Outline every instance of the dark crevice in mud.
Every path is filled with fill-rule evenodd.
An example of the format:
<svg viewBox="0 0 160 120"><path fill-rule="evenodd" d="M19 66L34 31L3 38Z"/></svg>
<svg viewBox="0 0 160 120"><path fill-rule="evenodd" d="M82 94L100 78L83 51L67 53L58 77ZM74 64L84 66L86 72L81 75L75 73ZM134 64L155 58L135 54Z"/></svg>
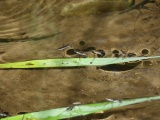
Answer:
<svg viewBox="0 0 160 120"><path fill-rule="evenodd" d="M84 66L74 66L72 67L55 67L41 68L26 68L23 70L43 70L56 69L60 69L64 70L67 69L65 70L70 69L74 69L87 68ZM12 70L12 69L11 68L11 70Z"/></svg>
<svg viewBox="0 0 160 120"><path fill-rule="evenodd" d="M149 54L150 51L147 49L142 49L141 52L142 55L146 55Z"/></svg>
<svg viewBox="0 0 160 120"><path fill-rule="evenodd" d="M66 51L66 54L69 55L75 55L76 54L74 50L75 49L70 49Z"/></svg>
<svg viewBox="0 0 160 120"><path fill-rule="evenodd" d="M27 114L29 112L18 112L20 113L16 113L19 114Z"/></svg>
<svg viewBox="0 0 160 120"><path fill-rule="evenodd" d="M52 67L44 68L46 67L38 68L0 68L0 70L4 70L8 71L9 70L10 71L21 70L28 71L26 70L31 71L33 71L31 70L36 71L40 71L52 69L59 69L63 70L67 69L65 70L70 69L76 69L87 68L84 66L76 66L72 67Z"/></svg>
<svg viewBox="0 0 160 120"><path fill-rule="evenodd" d="M85 41L81 41L80 40L79 45L85 45Z"/></svg>
<svg viewBox="0 0 160 120"><path fill-rule="evenodd" d="M127 53L125 51L121 50L114 49L112 52L112 55L113 53L114 57L118 57L122 56L127 57L133 57L137 56L136 53L131 52ZM146 51L144 51L145 53L146 53ZM143 48L143 50L144 50L144 49ZM145 50L146 50L146 49L145 48ZM145 54L145 55L146 55L146 54Z"/></svg>
<svg viewBox="0 0 160 120"><path fill-rule="evenodd" d="M111 52L114 54L119 54L119 50L116 50L116 49Z"/></svg>
<svg viewBox="0 0 160 120"><path fill-rule="evenodd" d="M114 57L119 57L119 52L120 54L119 50L116 50L116 49L112 51L112 54L114 54Z"/></svg>
<svg viewBox="0 0 160 120"><path fill-rule="evenodd" d="M94 48L96 47L89 47L83 50L84 52L88 52L96 49Z"/></svg>
<svg viewBox="0 0 160 120"><path fill-rule="evenodd" d="M64 71L65 69L80 69L80 68L87 68L83 66L76 66L76 67L56 67L56 68L54 68L54 69L63 69ZM53 69L53 68L52 68Z"/></svg>
<svg viewBox="0 0 160 120"><path fill-rule="evenodd" d="M63 32L57 32L59 33L55 33L51 35L42 36L32 37L19 38L15 39L17 38L0 38L0 43L4 43L15 42L20 42L33 41L41 40L48 39L54 37L59 34Z"/></svg>
<svg viewBox="0 0 160 120"><path fill-rule="evenodd" d="M100 69L106 71L115 71L113 72L127 71L133 69L138 66L141 62L140 60L140 62L132 63L116 64L108 65L97 67L97 69Z"/></svg>

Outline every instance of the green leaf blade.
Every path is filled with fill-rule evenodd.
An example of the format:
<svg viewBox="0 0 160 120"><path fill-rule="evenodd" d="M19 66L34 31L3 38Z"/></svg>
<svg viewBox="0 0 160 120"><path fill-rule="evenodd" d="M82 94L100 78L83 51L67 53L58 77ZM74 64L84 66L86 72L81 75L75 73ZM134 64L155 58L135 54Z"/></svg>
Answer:
<svg viewBox="0 0 160 120"><path fill-rule="evenodd" d="M109 109L118 108L124 106L131 105L139 103L147 102L151 102L153 100L160 100L160 96L154 96L156 97L152 97L140 98L132 99L122 100L118 102L105 102L97 103L82 105L74 106L73 109L68 109L69 107L60 108L43 111L30 113L28 113L23 115L19 115L11 117L3 118L1 120L34 120L55 120L69 118L79 116L86 115L102 111L111 110Z"/></svg>
<svg viewBox="0 0 160 120"><path fill-rule="evenodd" d="M10 63L0 64L0 68L40 68L57 67L67 67L84 66L100 66L104 65L115 64L127 62L138 61L149 59L158 58L160 58L160 56L152 56L150 57L140 57L124 58L94 58L96 59L92 58L59 58L53 59L37 60L33 60L21 62Z"/></svg>

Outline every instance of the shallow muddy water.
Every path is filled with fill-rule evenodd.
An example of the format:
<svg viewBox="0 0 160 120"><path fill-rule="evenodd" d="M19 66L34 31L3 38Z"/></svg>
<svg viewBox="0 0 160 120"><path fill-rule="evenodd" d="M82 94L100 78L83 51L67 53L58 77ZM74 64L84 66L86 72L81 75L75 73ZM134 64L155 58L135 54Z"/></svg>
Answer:
<svg viewBox="0 0 160 120"><path fill-rule="evenodd" d="M160 11L159 13L160 7L155 4L149 4L148 7L154 9L154 11L143 9L141 9L142 14L139 15L138 9L121 14L115 14L117 11L125 9L126 2L122 7L115 7L113 12L109 10L97 3L92 5L97 7L91 12L84 13L79 6L75 9L71 9L67 14L63 12L64 9L67 5L76 2L71 0L39 0L38 2L35 0L30 1L24 0L14 0L10 3L9 0L0 1L0 55L0 63L23 61L37 59L59 58L66 57L80 57L73 53L73 49L82 50L86 52L90 58L95 56L90 50L98 50L103 51L103 57L114 57L115 50L119 51L124 51L126 54L133 53L137 56L149 56L160 55ZM160 93L160 64L159 59L155 59L132 64L104 66L88 67L65 68L27 69L0 69L0 107L11 115L15 115L21 112L31 112L51 109L61 107L68 106L75 102L80 102L83 104L103 101L107 98L118 99L143 97L159 95ZM106 120L123 119L127 119L132 118L136 120L145 119L156 119L160 118L159 112L160 110L159 102L153 102L153 103L137 106L132 106L131 108L108 112L100 117L92 116L92 118L106 118ZM57 49L68 44L72 46L62 51ZM83 1L77 0L77 4L79 4ZM89 7L84 5L83 8ZM77 10L79 14L76 14ZM84 117L83 119L88 119Z"/></svg>

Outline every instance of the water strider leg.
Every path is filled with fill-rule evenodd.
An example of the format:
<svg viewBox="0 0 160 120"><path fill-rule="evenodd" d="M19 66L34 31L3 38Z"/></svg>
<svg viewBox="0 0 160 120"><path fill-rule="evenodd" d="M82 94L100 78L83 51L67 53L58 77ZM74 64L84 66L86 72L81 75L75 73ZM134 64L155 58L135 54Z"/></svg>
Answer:
<svg viewBox="0 0 160 120"><path fill-rule="evenodd" d="M94 53L94 59L89 63L92 64L96 56Z"/></svg>
<svg viewBox="0 0 160 120"><path fill-rule="evenodd" d="M106 98L106 101L111 102L112 104L111 108L113 108L113 103L118 103L119 103L118 107L121 103L121 101L119 100L115 100L108 98Z"/></svg>
<svg viewBox="0 0 160 120"><path fill-rule="evenodd" d="M75 107L76 106L82 105L81 104L81 102L76 102L66 108L66 110L65 110L58 115L58 116L67 111L68 111L72 111ZM69 113L71 117L71 113L69 112Z"/></svg>

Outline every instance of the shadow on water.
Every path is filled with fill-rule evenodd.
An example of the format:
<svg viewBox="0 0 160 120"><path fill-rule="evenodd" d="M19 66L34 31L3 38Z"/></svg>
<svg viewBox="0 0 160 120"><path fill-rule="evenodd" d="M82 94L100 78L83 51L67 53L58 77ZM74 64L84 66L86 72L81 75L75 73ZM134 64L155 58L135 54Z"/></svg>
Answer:
<svg viewBox="0 0 160 120"><path fill-rule="evenodd" d="M108 65L97 67L97 69L100 69L106 71L112 71L117 72L115 71L119 72L122 71L126 71L136 68L140 63L141 65L141 60L140 62L132 63L116 64Z"/></svg>

